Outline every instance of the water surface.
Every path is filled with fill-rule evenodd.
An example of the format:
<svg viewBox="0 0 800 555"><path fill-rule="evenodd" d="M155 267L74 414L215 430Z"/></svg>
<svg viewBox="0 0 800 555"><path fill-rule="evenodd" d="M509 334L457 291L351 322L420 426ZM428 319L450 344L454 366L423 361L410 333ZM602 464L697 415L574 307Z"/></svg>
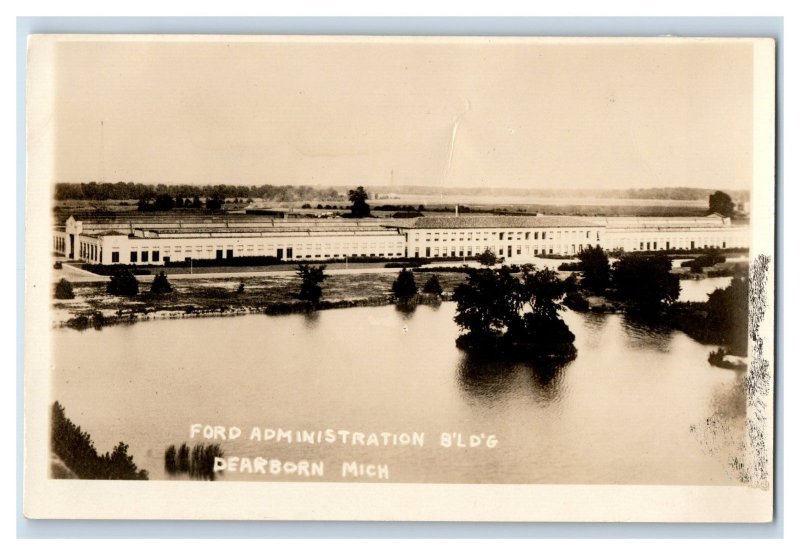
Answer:
<svg viewBox="0 0 800 555"><path fill-rule="evenodd" d="M122 440L128 443L135 462L156 479L165 478L162 455L167 446L188 440L192 423L239 426L247 436L251 427L312 431L330 429L366 432L423 432L424 447L316 445L235 441L220 442L228 455L326 462L325 480L340 480L341 462L383 463L388 465L391 482L731 484L724 459L709 454L691 428L719 415L735 430L740 430L744 411L740 373L711 367L706 360L711 347L701 345L680 332L632 321L621 315L563 313L576 338L577 359L559 368L474 361L455 347L454 303L445 303L438 307L420 306L412 313L401 313L392 306L322 311L314 315L262 316L155 321L81 332L64 328L54 333L56 351L52 398L64 404L68 417L90 432L99 450L106 451ZM442 448L438 443L442 432L496 435L496 448ZM224 479L277 479L269 476L226 475Z"/></svg>

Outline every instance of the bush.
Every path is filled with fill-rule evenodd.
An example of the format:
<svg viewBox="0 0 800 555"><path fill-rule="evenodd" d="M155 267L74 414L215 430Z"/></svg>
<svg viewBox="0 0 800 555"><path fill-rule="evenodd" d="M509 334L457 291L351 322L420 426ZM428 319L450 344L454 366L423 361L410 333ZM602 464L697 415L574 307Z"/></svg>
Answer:
<svg viewBox="0 0 800 555"><path fill-rule="evenodd" d="M610 269L609 260L607 255L600 246L596 247L589 247L581 252L578 256L583 273L583 277L582 286L586 289L595 293L603 293L608 286L610 281Z"/></svg>
<svg viewBox="0 0 800 555"><path fill-rule="evenodd" d="M53 268L57 270L61 270L63 267L63 265L61 261L56 261L54 264Z"/></svg>
<svg viewBox="0 0 800 555"><path fill-rule="evenodd" d="M314 266L306 264L300 264L297 267L296 275L301 278L301 284L299 293L297 294L297 298L302 301L306 301L311 303L312 307L316 308L319 303L322 296L322 289L320 284L328 277L324 272L326 265Z"/></svg>
<svg viewBox="0 0 800 555"><path fill-rule="evenodd" d="M487 266L493 266L499 262L497 255L490 249L488 248L476 256L476 260L482 265Z"/></svg>
<svg viewBox="0 0 800 555"><path fill-rule="evenodd" d="M74 299L75 296L73 290L72 285L66 279L62 278L55 286L55 298L62 300Z"/></svg>
<svg viewBox="0 0 800 555"><path fill-rule="evenodd" d="M573 263L567 262L568 263L563 263L558 266L558 271L569 271L573 272L576 271L580 271L584 268L580 262Z"/></svg>
<svg viewBox="0 0 800 555"><path fill-rule="evenodd" d="M566 295L562 303L569 308L577 312L585 312L589 310L590 306L588 300L581 294L577 292L571 292Z"/></svg>
<svg viewBox="0 0 800 555"><path fill-rule="evenodd" d="M399 269L404 268L418 268L427 263L426 261L420 260L409 260L407 261L389 262L384 265L384 268L390 269L391 268L395 268Z"/></svg>
<svg viewBox="0 0 800 555"><path fill-rule="evenodd" d="M702 269L706 267L710 267L726 261L726 257L718 253L712 252L707 254L703 254L691 260L685 261L681 263L681 267L689 267L692 272L698 273L702 272Z"/></svg>
<svg viewBox="0 0 800 555"><path fill-rule="evenodd" d="M171 293L173 289L167 278L166 274L162 271L155 277L152 283L150 291L153 294L162 294Z"/></svg>
<svg viewBox="0 0 800 555"><path fill-rule="evenodd" d="M671 273L671 261L666 255L660 254L649 255L633 254L628 254L619 259L615 264L612 276L612 282L617 294L621 299L631 302L633 307L643 312L654 312L678 299L680 292L680 283L678 277Z"/></svg>
<svg viewBox="0 0 800 555"><path fill-rule="evenodd" d="M399 300L406 300L416 295L418 288L416 284L414 276L412 272L404 268L398 275L391 288L393 295Z"/></svg>
<svg viewBox="0 0 800 555"><path fill-rule="evenodd" d="M423 288L422 293L429 294L439 296L444 292L439 281L438 276L435 274L428 279Z"/></svg>
<svg viewBox="0 0 800 555"><path fill-rule="evenodd" d="M115 270L107 286L107 293L112 295L123 296L136 296L139 292L139 284L131 270L125 267L122 267Z"/></svg>
<svg viewBox="0 0 800 555"><path fill-rule="evenodd" d="M514 276L508 268L497 270L484 269L471 271L466 282L457 286L453 297L457 304L455 320L461 330L466 332L455 340L457 347L484 356L526 359L573 359L577 351L573 344L575 337L557 313L562 309L561 300L569 291L570 286L558 278L555 272L548 270L537 271L531 266L523 266L521 278Z"/></svg>
<svg viewBox="0 0 800 555"><path fill-rule="evenodd" d="M51 451L62 460L65 466L81 479L110 479L133 480L146 480L148 476L147 471L138 469L131 456L127 455L128 445L120 442L110 454L99 455L89 434L71 422L65 415L65 409L57 401L52 405L51 420Z"/></svg>

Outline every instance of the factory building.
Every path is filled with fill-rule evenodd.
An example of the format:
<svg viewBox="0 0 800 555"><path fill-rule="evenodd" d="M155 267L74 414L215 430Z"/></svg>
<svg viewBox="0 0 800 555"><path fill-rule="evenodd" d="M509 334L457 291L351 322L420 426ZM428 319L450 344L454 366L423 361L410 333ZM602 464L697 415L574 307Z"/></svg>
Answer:
<svg viewBox="0 0 800 555"><path fill-rule="evenodd" d="M732 225L730 220L715 213L706 217L688 218L630 218L622 217L616 218L594 219L603 226L603 248L610 250L619 250L627 252L642 251L677 250L745 248L749 247L749 238L750 232L748 226Z"/></svg>
<svg viewBox="0 0 800 555"><path fill-rule="evenodd" d="M274 257L278 259L295 261L326 260L349 257L367 257L398 258L405 256L405 237L398 229L382 226L376 221L339 220L333 221L307 220L282 220L255 216L231 215L226 217L169 219L163 216L156 218L112 218L101 220L80 220L70 216L63 227L55 231L54 246L57 253L66 257L99 264L163 265L169 262L205 259L226 259L246 257Z"/></svg>
<svg viewBox="0 0 800 555"><path fill-rule="evenodd" d="M221 260L244 257L270 257L293 261L331 260L361 257L396 258L470 258L488 249L512 262L523 262L541 255L576 255L589 246L599 246L607 250L646 251L749 247L749 227L732 225L729 219L714 215L703 218L594 218L551 216L429 216L412 219L283 219L241 214L221 216L133 214L105 217L73 215L54 230L53 247L56 253L69 258L100 264L164 265L169 262L206 259Z"/></svg>
<svg viewBox="0 0 800 555"><path fill-rule="evenodd" d="M474 216L440 217L418 217L407 230L408 257L417 258L472 257L484 251L488 248L498 255L511 260L534 257L541 254L564 254L575 255L587 247L601 245L602 224L581 218L554 216Z"/></svg>

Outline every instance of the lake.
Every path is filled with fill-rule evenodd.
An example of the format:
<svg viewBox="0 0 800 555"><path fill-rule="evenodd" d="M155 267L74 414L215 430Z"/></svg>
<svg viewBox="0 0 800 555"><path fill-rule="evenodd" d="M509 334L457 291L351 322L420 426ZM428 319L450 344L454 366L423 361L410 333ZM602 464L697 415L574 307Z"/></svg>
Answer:
<svg viewBox="0 0 800 555"><path fill-rule="evenodd" d="M527 365L475 362L455 347L454 303L419 307L408 315L391 306L321 311L315 315L252 316L154 321L87 331L56 330L52 398L64 404L67 416L89 433L102 453L121 441L128 443L135 462L155 479L164 479L163 454L168 445L204 441L188 439L191 424L238 426L247 437L252 427L298 431L343 430L353 432L397 434L424 433L424 445L358 445L261 442L244 440L220 441L226 455L298 461L304 459L325 461L325 481L341 481L341 463L352 461L386 465L392 482L484 483L733 484L724 455L706 445L699 430L709 418L722 422L739 439L744 423L744 400L740 373L710 366L706 359L713 346L702 346L681 332L637 323L621 315L562 313L575 335L578 358L558 369L535 368ZM441 433L483 434L480 447L441 447ZM222 479L292 479L288 477L226 473ZM494 436L497 446L486 447L487 437Z"/></svg>

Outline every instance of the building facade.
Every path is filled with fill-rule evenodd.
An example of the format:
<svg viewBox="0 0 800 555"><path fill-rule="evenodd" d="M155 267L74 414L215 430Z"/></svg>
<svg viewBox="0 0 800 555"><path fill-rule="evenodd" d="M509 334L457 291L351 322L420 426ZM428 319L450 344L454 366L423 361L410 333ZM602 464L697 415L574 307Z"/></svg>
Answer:
<svg viewBox="0 0 800 555"><path fill-rule="evenodd" d="M749 246L749 227L732 225L729 219L714 215L703 218L592 218L549 216L430 216L407 220L375 219L354 220L344 219L280 219L249 215L205 216L134 215L122 217L70 217L53 232L53 248L56 253L67 258L99 264L163 265L171 262L214 259L219 260L246 257L272 257L283 260L299 261L330 260L367 257L390 258L471 258L488 249L510 261L522 262L543 255L576 255L589 246L629 252L690 250L706 248L745 248Z"/></svg>

